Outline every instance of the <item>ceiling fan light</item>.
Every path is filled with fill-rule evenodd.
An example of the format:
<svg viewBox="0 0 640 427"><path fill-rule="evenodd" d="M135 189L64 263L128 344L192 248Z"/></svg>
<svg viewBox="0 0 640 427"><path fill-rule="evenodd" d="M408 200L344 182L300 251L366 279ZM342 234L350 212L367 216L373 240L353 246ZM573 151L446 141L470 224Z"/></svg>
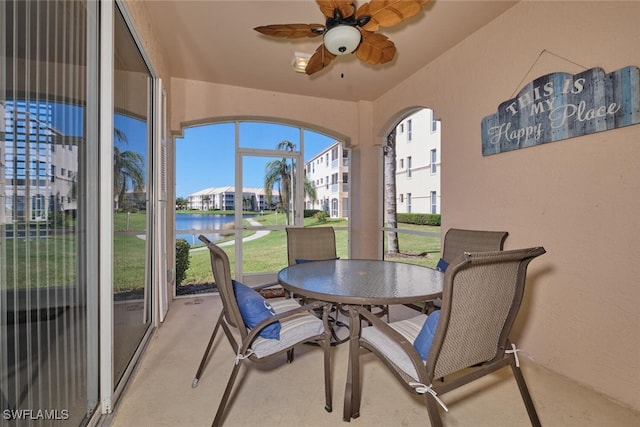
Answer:
<svg viewBox="0 0 640 427"><path fill-rule="evenodd" d="M324 35L324 44L327 49L330 52L335 55L344 55L352 53L358 46L361 40L361 33L357 28L349 25L338 25L328 30Z"/></svg>
<svg viewBox="0 0 640 427"><path fill-rule="evenodd" d="M298 52L295 52L292 65L295 71L301 73L305 73L306 67L308 63L311 56L310 54Z"/></svg>

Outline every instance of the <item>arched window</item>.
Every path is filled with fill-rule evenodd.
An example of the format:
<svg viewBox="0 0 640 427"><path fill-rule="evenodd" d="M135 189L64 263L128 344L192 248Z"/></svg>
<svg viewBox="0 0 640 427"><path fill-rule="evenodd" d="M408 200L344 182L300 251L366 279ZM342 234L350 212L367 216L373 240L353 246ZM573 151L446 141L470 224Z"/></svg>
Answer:
<svg viewBox="0 0 640 427"><path fill-rule="evenodd" d="M276 272L287 265L286 243L283 231L286 226L317 226L332 225L336 230L336 238L345 240L343 257L348 257L347 249L348 214L340 215L348 212L348 186L342 185L339 179L349 175L349 158L343 142L332 137L307 128L280 123L238 120L230 122L209 124L185 129L184 137L176 140L176 196L188 206L200 210L191 212L179 211L176 215L176 238L186 240L191 245L199 245L198 234L205 234L210 240L219 242L234 240L234 245L229 247L234 255L231 259L234 276L246 283L253 284L274 280ZM178 295L188 292L191 285L211 282L210 269L190 269L177 290ZM196 251L191 254L191 266L201 265L194 257L207 256ZM316 211L324 211L329 215L318 215Z"/></svg>

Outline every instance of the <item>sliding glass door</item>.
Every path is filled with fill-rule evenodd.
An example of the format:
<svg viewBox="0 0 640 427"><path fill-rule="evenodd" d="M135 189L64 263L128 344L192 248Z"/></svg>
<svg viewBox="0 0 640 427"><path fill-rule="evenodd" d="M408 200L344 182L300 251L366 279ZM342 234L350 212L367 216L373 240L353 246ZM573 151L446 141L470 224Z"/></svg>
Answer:
<svg viewBox="0 0 640 427"><path fill-rule="evenodd" d="M89 171L88 163L96 160L96 104L88 101L95 93L97 62L91 55L97 39L96 6L83 1L4 1L0 2L0 27L3 35L0 47L0 425L80 425L87 422L98 401L97 341L89 338L97 335L97 272L87 267L97 252L96 211L88 201L97 180L95 169Z"/></svg>
<svg viewBox="0 0 640 427"><path fill-rule="evenodd" d="M122 377L151 324L151 293L150 260L151 237L149 231L151 207L149 201L151 191L149 187L151 122L152 77L120 10L116 8L114 23L114 127L113 154L113 338L113 380L116 385Z"/></svg>
<svg viewBox="0 0 640 427"><path fill-rule="evenodd" d="M149 227L153 213L152 160L152 106L154 102L152 76L119 3L76 0L0 1L0 146L0 426L62 425L69 426L87 425L95 412L109 412L127 377L145 339L152 329L152 246L155 238Z"/></svg>

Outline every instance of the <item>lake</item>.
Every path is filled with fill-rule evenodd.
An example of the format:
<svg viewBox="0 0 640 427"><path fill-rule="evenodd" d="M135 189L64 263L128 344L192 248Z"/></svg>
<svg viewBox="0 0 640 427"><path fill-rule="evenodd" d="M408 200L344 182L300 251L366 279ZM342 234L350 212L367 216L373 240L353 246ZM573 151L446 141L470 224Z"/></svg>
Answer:
<svg viewBox="0 0 640 427"><path fill-rule="evenodd" d="M191 245L202 243L198 239L198 235L203 234L212 241L220 240L224 237L219 233L212 232L207 230L221 229L226 224L234 222L234 215L208 214L186 214L176 213L175 220L175 224L177 232L176 239L185 239ZM258 215L254 214L245 214L242 219L252 218ZM183 233L187 230L204 230L191 233Z"/></svg>

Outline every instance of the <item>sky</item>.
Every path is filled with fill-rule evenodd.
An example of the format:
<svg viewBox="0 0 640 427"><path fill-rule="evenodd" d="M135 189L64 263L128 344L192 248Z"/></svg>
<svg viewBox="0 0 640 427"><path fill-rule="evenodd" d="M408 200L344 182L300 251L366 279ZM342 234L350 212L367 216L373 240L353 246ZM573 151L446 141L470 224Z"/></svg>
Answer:
<svg viewBox="0 0 640 427"><path fill-rule="evenodd" d="M197 126L185 129L183 138L176 138L176 197L184 197L201 190L213 187L233 186L235 174L235 122ZM296 144L296 148L300 148L300 129L296 127L257 122L241 122L239 128L240 147L267 149L274 150L280 141L287 140ZM265 163L281 157L248 157L243 162L243 187L264 188ZM310 130L304 130L305 162L333 143L335 139Z"/></svg>
<svg viewBox="0 0 640 427"><path fill-rule="evenodd" d="M235 181L235 122L228 122L186 128L182 138L176 138L176 197L186 197L191 194L207 188L233 186ZM241 147L275 150L279 142L286 140L293 142L298 150L300 146L301 134L299 127L263 122L239 122L239 139ZM127 137L123 140L116 138L114 143L122 151L130 150L141 154L146 168L147 158L147 122L115 113L114 118L114 128ZM65 104L52 103L52 125L67 135L82 136L83 109ZM269 161L282 158L278 157L245 157L243 164L243 187L263 188L265 166ZM305 162L312 158L335 142L336 139L304 128L303 133Z"/></svg>

